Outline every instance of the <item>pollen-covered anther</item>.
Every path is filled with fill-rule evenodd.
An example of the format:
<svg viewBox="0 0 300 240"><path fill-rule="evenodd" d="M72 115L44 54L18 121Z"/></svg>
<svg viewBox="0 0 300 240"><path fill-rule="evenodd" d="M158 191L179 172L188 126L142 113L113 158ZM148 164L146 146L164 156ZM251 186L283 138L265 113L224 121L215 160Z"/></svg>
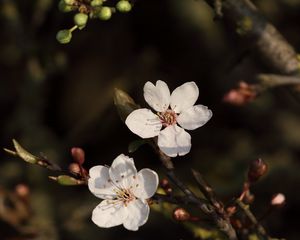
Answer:
<svg viewBox="0 0 300 240"><path fill-rule="evenodd" d="M160 119L163 126L165 127L176 124L177 120L177 114L172 110L169 109L167 110L166 111L162 113L158 113L158 115Z"/></svg>

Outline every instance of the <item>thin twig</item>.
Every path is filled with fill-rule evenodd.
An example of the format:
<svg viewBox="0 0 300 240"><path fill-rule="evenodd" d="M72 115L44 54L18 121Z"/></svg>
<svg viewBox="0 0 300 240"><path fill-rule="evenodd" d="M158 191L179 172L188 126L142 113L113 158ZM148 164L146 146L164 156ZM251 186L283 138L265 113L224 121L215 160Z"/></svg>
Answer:
<svg viewBox="0 0 300 240"><path fill-rule="evenodd" d="M248 206L238 199L236 199L236 202L239 207L240 207L251 222L257 229L258 233L264 237L264 238L268 240L271 239L267 234L265 229L264 228L258 221L254 215L250 210Z"/></svg>

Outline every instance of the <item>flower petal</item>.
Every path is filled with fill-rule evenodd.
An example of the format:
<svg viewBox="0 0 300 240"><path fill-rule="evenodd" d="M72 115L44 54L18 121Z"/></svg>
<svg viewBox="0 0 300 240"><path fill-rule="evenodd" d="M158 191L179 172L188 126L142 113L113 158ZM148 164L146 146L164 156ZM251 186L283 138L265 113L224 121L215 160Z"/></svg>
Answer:
<svg viewBox="0 0 300 240"><path fill-rule="evenodd" d="M109 170L107 167L99 165L100 166L95 166L90 169L89 172L90 177L88 181L88 186L90 191L97 197L104 199L111 199L115 197L116 195L113 191L113 186L110 179L109 174Z"/></svg>
<svg viewBox="0 0 300 240"><path fill-rule="evenodd" d="M160 80L159 79L154 87L154 84L148 81L144 86L144 97L147 103L155 110L159 112L163 112L166 111L169 106L170 102L170 92L168 87L166 83Z"/></svg>
<svg viewBox="0 0 300 240"><path fill-rule="evenodd" d="M158 137L158 145L162 152L171 157L176 157L177 155L182 156L186 154L190 151L191 147L191 138L190 134L186 132L183 128L179 127L176 125L171 125L173 126L168 126L168 127L161 131Z"/></svg>
<svg viewBox="0 0 300 240"><path fill-rule="evenodd" d="M121 201L117 202L115 201L117 200L104 200L93 210L92 217L92 221L97 225L100 227L107 228L115 226L122 224L129 214L127 209Z"/></svg>
<svg viewBox="0 0 300 240"><path fill-rule="evenodd" d="M139 227L146 223L146 222L148 219L150 209L148 204L146 203L145 203L139 199L137 199L132 201L124 208L127 208L128 214L127 218L124 220L123 224L126 229L134 231L137 231Z"/></svg>
<svg viewBox="0 0 300 240"><path fill-rule="evenodd" d="M158 177L157 173L150 169L144 168L138 172L136 182L135 188L132 189L133 194L138 198L143 199L147 199L153 196L157 189L159 180Z"/></svg>
<svg viewBox="0 0 300 240"><path fill-rule="evenodd" d="M171 104L170 102L171 107L176 113L180 113L194 105L197 100L199 95L199 91L197 86L195 82L188 82L178 87L172 92L171 97Z"/></svg>
<svg viewBox="0 0 300 240"><path fill-rule="evenodd" d="M128 189L133 186L134 183L136 178L137 172L136 168L135 167L133 159L128 157L123 154L121 154L114 160L109 170L109 175L111 179L117 187L119 187L123 189Z"/></svg>
<svg viewBox="0 0 300 240"><path fill-rule="evenodd" d="M128 117L126 119L125 123L130 130L134 133L142 138L151 138L157 136L162 126L162 124L158 116L154 114L151 110L144 108L140 109L138 109L130 113Z"/></svg>
<svg viewBox="0 0 300 240"><path fill-rule="evenodd" d="M204 125L212 116L212 111L205 106L201 105L195 105L182 112L177 118L177 121L180 125L182 127L185 129L189 130L193 130Z"/></svg>

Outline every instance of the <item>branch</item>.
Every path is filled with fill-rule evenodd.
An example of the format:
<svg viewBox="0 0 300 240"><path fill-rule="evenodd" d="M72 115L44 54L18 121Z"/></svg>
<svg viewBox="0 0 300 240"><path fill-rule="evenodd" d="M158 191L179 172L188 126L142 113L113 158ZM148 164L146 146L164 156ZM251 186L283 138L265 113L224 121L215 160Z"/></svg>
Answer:
<svg viewBox="0 0 300 240"><path fill-rule="evenodd" d="M276 72L289 75L299 72L299 62L297 58L297 54L294 49L274 26L263 17L257 9L255 5L249 0L222 0L222 11L224 19L229 21L238 29L240 34L250 39L254 42L255 49L258 53L266 65L268 66ZM214 1L210 0L204 0L212 7L214 7Z"/></svg>

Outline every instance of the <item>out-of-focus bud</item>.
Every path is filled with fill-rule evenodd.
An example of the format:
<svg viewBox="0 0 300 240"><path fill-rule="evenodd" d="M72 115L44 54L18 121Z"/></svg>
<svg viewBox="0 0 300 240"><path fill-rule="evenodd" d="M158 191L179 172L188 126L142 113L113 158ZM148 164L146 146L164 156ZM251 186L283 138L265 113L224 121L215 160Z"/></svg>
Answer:
<svg viewBox="0 0 300 240"><path fill-rule="evenodd" d="M77 163L71 163L68 168L69 168L69 171L74 174L76 175L80 175L81 173L80 165Z"/></svg>
<svg viewBox="0 0 300 240"><path fill-rule="evenodd" d="M92 7L97 7L102 5L103 4L103 0L92 0L90 4L91 4Z"/></svg>
<svg viewBox="0 0 300 240"><path fill-rule="evenodd" d="M30 193L29 187L27 185L23 184L18 184L17 186L16 184L15 190L16 194L21 198L24 199L28 198L28 197Z"/></svg>
<svg viewBox="0 0 300 240"><path fill-rule="evenodd" d="M75 0L62 0L66 3L65 4L69 5L73 5L75 2Z"/></svg>
<svg viewBox="0 0 300 240"><path fill-rule="evenodd" d="M244 196L243 201L247 204L252 204L254 202L255 198L255 196L249 191L247 191Z"/></svg>
<svg viewBox="0 0 300 240"><path fill-rule="evenodd" d="M84 184L84 182L80 180L79 180L67 175L61 175L57 177L53 176L49 176L49 178L53 180L58 182L59 184L67 186L71 186Z"/></svg>
<svg viewBox="0 0 300 240"><path fill-rule="evenodd" d="M168 180L165 178L161 180L160 185L167 194L171 194L173 190L172 189L170 185Z"/></svg>
<svg viewBox="0 0 300 240"><path fill-rule="evenodd" d="M116 6L117 10L124 13L131 11L132 7L130 3L126 0L122 0L120 1L116 4Z"/></svg>
<svg viewBox="0 0 300 240"><path fill-rule="evenodd" d="M101 20L108 20L110 19L112 15L112 11L110 7L102 7L99 13L99 15L98 15Z"/></svg>
<svg viewBox="0 0 300 240"><path fill-rule="evenodd" d="M191 215L183 208L176 208L173 212L173 219L177 221L187 221L191 219Z"/></svg>
<svg viewBox="0 0 300 240"><path fill-rule="evenodd" d="M75 162L76 162L81 165L84 163L85 159L85 153L83 149L78 147L73 147L71 150L71 154Z"/></svg>
<svg viewBox="0 0 300 240"><path fill-rule="evenodd" d="M84 27L86 24L88 20L88 15L83 13L77 13L76 15L75 13L74 20L75 25L76 25L80 28Z"/></svg>
<svg viewBox="0 0 300 240"><path fill-rule="evenodd" d="M119 89L115 88L114 91L114 103L121 118L121 120L125 122L126 119L129 114L133 111L139 108L139 107L129 95L125 92Z"/></svg>
<svg viewBox="0 0 300 240"><path fill-rule="evenodd" d="M58 4L58 7L61 12L69 12L73 10L73 7L71 5L67 5L64 0L60 0Z"/></svg>
<svg viewBox="0 0 300 240"><path fill-rule="evenodd" d="M72 32L68 29L64 29L66 30L61 30L57 32L56 37L57 41L62 44L66 44L70 42L72 38Z"/></svg>
<svg viewBox="0 0 300 240"><path fill-rule="evenodd" d="M237 208L235 207L237 206L228 206L226 209L226 211L228 214L230 216L236 213Z"/></svg>
<svg viewBox="0 0 300 240"><path fill-rule="evenodd" d="M274 208L275 207L279 208L285 205L286 201L285 195L281 193L278 193L274 195L271 200L271 204Z"/></svg>
<svg viewBox="0 0 300 240"><path fill-rule="evenodd" d="M230 90L229 92L224 95L223 100L224 102L239 106L245 105L245 104L250 102L256 98L257 94L257 90L255 86L254 85L250 85L245 82L241 81L243 82L240 82L238 88Z"/></svg>
<svg viewBox="0 0 300 240"><path fill-rule="evenodd" d="M268 167L266 163L261 159L255 159L250 165L248 172L248 180L250 183L254 183L258 181L263 175L265 175L268 169Z"/></svg>

